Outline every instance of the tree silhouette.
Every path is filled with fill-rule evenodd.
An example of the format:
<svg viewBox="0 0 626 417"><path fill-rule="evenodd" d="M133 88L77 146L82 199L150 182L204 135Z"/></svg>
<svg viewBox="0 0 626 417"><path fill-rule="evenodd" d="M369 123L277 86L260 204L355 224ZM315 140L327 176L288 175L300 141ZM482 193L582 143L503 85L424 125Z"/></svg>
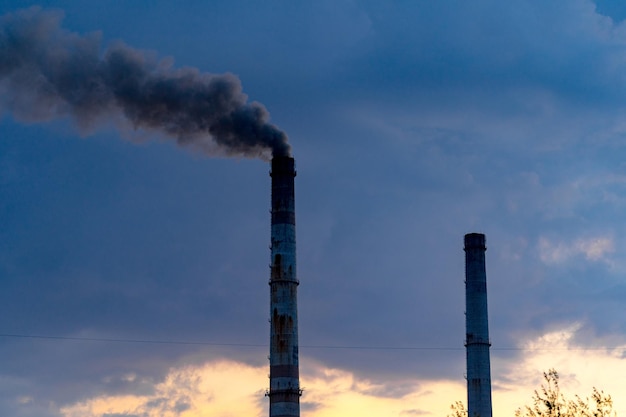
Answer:
<svg viewBox="0 0 626 417"><path fill-rule="evenodd" d="M590 397L585 397L584 399L577 395L572 399L567 399L560 390L558 373L555 369L551 369L543 373L544 382L539 389L534 391L531 405L527 405L519 408L515 411L515 417L617 417L613 409L612 397L594 387ZM467 409L462 401L457 401L450 406L452 413L447 417L467 417Z"/></svg>
<svg viewBox="0 0 626 417"><path fill-rule="evenodd" d="M551 369L547 372L544 372L544 383L539 390L535 390L532 400L532 404L517 409L515 413L515 417L612 417L617 415L612 409L613 405L611 396L606 394L594 387L592 391L591 397L582 398L577 395L572 399L567 399L560 390L558 373L555 369Z"/></svg>

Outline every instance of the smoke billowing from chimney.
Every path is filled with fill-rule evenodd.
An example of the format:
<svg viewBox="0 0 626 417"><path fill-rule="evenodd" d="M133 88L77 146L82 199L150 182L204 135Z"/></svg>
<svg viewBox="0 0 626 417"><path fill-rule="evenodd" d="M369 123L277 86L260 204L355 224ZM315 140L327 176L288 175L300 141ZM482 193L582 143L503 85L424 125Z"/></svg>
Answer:
<svg viewBox="0 0 626 417"><path fill-rule="evenodd" d="M269 113L259 102L249 102L237 77L231 74L215 75L201 72L194 68L172 68L172 64L166 60L159 61L120 42L101 52L99 34L80 36L60 28L63 13L32 8L0 17L0 109L10 112L18 120L28 122L48 121L58 117L71 116L83 132L105 123L114 122L134 128L161 132L181 145L196 147L206 153L250 157L289 156L290 148L285 134L269 122Z"/></svg>

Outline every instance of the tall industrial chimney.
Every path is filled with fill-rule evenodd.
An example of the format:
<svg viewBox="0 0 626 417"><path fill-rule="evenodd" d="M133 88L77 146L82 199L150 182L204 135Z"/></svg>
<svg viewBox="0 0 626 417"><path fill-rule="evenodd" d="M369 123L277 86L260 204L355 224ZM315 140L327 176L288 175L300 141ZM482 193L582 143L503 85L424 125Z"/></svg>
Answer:
<svg viewBox="0 0 626 417"><path fill-rule="evenodd" d="M468 413L468 417L492 417L490 365L490 356L489 349L491 345L489 340L485 257L486 245L485 234L471 233L464 236L464 247L466 263L466 350Z"/></svg>
<svg viewBox="0 0 626 417"><path fill-rule="evenodd" d="M270 387L267 395L270 401L270 417L300 417L299 401L302 392L299 385L298 336L297 313L297 289L299 284L296 273L295 203L294 180L296 175L293 158L288 156L273 156L271 167L272 186L271 205L271 275L269 283L271 292L270 315L271 328L270 333Z"/></svg>

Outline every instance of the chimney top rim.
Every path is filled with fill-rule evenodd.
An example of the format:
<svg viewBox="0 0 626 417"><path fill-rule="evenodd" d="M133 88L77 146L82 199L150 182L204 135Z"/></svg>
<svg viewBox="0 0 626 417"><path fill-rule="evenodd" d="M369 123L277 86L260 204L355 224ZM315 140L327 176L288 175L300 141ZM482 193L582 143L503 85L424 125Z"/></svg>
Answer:
<svg viewBox="0 0 626 417"><path fill-rule="evenodd" d="M469 233L465 235L464 240L465 248L481 248L486 249L486 239L485 234L479 233Z"/></svg>

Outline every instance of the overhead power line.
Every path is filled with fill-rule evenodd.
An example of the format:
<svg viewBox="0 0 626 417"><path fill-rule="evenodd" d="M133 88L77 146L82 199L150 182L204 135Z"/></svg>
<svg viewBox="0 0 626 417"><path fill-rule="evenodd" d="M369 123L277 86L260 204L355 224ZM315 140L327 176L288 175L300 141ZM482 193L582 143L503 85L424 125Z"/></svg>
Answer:
<svg viewBox="0 0 626 417"><path fill-rule="evenodd" d="M237 347L269 347L269 344L239 343L207 342L193 341L169 340L138 339L116 338L77 337L66 336L19 334L0 334L0 337L9 338L40 339L91 342L125 343L148 344L173 345L193 345L214 346ZM349 349L372 350L448 350L452 351L459 350L463 350L463 348L447 347L412 347L390 346L364 346L352 345L348 346L334 345L302 345L301 343L300 348L321 349Z"/></svg>
<svg viewBox="0 0 626 417"><path fill-rule="evenodd" d="M225 347L269 347L269 344L259 343L234 343L218 342L171 340L138 339L120 338L80 337L49 335L18 334L0 333L1 338L41 339L50 340L85 342L118 343L143 344L168 345L191 345ZM380 350L411 351L464 351L465 347L419 346L383 346L361 345L309 345L303 344L299 348L312 349L347 350ZM498 351L588 351L603 350L626 349L626 346L615 346L613 347L575 347L535 348L513 347L492 347L491 350Z"/></svg>
<svg viewBox="0 0 626 417"><path fill-rule="evenodd" d="M74 341L99 342L124 343L151 344L176 345L198 345L217 346L240 347L264 347L268 344L255 344L233 343L201 342L173 340L160 340L138 339L112 338L77 337L65 336L28 335L26 334L0 334L0 337L11 338L45 339L57 340Z"/></svg>

